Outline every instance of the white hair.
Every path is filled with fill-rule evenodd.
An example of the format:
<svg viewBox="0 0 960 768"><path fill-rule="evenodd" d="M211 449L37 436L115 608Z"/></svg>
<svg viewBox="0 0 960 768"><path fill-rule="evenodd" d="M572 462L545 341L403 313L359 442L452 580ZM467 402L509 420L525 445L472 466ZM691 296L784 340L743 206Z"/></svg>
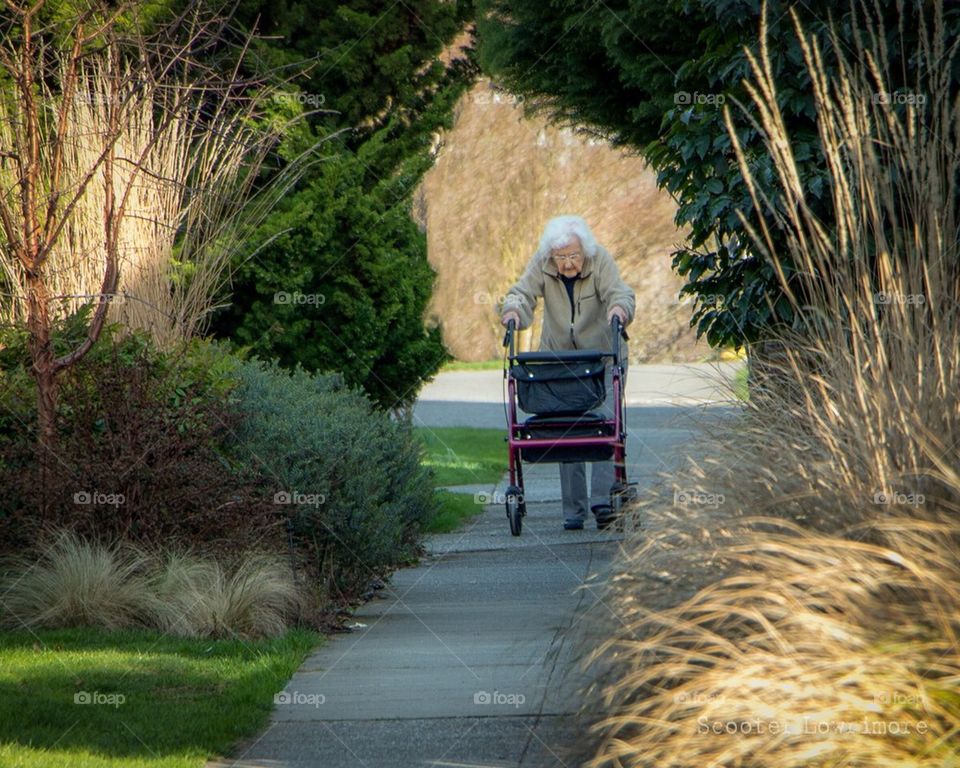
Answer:
<svg viewBox="0 0 960 768"><path fill-rule="evenodd" d="M562 215L550 219L545 226L536 255L541 259L546 259L550 257L553 250L564 248L572 243L575 235L579 240L585 257L591 258L597 253L597 242L587 223L582 217L571 215Z"/></svg>

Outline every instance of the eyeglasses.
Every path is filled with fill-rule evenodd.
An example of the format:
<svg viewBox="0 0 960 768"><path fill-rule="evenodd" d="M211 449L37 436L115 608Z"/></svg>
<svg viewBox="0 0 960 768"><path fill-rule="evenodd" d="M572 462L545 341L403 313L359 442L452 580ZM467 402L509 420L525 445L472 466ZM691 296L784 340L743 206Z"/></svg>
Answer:
<svg viewBox="0 0 960 768"><path fill-rule="evenodd" d="M554 260L559 263L567 263L572 264L579 260L583 257L583 253L574 253L576 254L564 255L552 255Z"/></svg>

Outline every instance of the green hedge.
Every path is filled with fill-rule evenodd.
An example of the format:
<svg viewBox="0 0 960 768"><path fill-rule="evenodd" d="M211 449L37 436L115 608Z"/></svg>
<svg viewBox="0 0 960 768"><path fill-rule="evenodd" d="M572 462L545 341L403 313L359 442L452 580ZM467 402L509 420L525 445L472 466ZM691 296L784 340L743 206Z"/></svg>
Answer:
<svg viewBox="0 0 960 768"><path fill-rule="evenodd" d="M237 367L239 383L234 395L241 416L236 436L236 455L260 473L264 485L274 488L274 494L283 494L296 546L314 570L335 589L353 589L388 568L414 557L423 523L436 512L431 477L420 461L422 449L409 426L374 408L365 394L345 387L338 377L283 369L274 364L252 361Z"/></svg>

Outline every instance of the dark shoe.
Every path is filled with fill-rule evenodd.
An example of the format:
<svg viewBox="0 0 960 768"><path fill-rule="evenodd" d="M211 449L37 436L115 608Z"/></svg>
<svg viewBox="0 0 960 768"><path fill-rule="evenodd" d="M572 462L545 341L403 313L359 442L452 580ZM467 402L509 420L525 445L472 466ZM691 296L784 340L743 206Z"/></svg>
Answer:
<svg viewBox="0 0 960 768"><path fill-rule="evenodd" d="M565 530L582 530L584 526L583 520L577 519L572 519L568 520L565 520L563 526Z"/></svg>
<svg viewBox="0 0 960 768"><path fill-rule="evenodd" d="M598 505L591 508L596 520L597 530L603 530L609 527L615 521L616 517L609 505Z"/></svg>

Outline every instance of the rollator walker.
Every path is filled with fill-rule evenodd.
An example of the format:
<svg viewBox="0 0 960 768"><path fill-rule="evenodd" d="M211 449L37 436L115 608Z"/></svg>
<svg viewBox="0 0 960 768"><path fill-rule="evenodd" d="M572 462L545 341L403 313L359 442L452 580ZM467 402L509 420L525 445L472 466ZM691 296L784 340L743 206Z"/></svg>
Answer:
<svg viewBox="0 0 960 768"><path fill-rule="evenodd" d="M509 320L503 344L509 351L505 359L504 376L507 382L507 435L510 483L505 492L506 511L512 536L520 536L526 512L522 464L613 461L615 480L610 492L611 519L618 520L628 501L636 496L634 484L628 483L626 472L626 445L625 396L623 390L623 368L619 351L621 338L627 338L619 317L613 317L611 324L612 346L610 351L594 350L515 352L515 321ZM606 400L606 372L605 361L612 357L613 418L595 412ZM518 402L520 409L530 415L521 423L518 419Z"/></svg>

